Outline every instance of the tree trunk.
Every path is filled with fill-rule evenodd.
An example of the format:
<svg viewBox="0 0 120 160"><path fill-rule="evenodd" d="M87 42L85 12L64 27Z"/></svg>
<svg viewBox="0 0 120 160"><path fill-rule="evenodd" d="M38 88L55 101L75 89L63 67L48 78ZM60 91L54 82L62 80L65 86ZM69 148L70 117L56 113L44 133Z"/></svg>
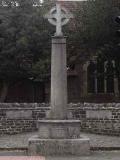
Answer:
<svg viewBox="0 0 120 160"><path fill-rule="evenodd" d="M0 98L0 102L3 103L5 101L8 91L8 82L3 81L3 84L1 90Z"/></svg>

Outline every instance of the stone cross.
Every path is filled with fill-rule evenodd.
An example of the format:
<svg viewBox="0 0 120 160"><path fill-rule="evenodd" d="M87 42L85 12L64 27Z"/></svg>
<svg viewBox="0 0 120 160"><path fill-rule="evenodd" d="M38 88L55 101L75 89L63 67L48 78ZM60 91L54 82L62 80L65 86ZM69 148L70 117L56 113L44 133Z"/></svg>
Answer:
<svg viewBox="0 0 120 160"><path fill-rule="evenodd" d="M51 24L56 26L56 31L55 36L63 36L62 30L62 26L66 25L69 21L71 17L72 19L73 17L74 16L65 9L67 8L61 7L61 6L59 2L57 2L55 7L52 8L49 13L45 15L45 19L46 17Z"/></svg>
<svg viewBox="0 0 120 160"><path fill-rule="evenodd" d="M50 112L46 114L46 119L42 120L39 120L37 125L39 129L39 131L38 136L29 139L29 147L28 149L29 155L36 156L42 155L44 156L48 155L53 156L59 155L57 156L65 155L70 156L68 155L73 155L77 156L82 155L89 155L90 150L89 139L83 138L80 135L80 126L81 122L82 121L78 120L71 119L72 117L67 108L67 77L66 56L66 37L63 36L62 30L62 26L66 24L72 16L65 10L67 9L62 8L59 3L57 3L55 8L52 9L48 15L46 15L46 16L50 22L52 24L56 26L56 31L55 36L52 36L52 41L51 54L52 52L51 61L51 105L50 103L51 108Z"/></svg>

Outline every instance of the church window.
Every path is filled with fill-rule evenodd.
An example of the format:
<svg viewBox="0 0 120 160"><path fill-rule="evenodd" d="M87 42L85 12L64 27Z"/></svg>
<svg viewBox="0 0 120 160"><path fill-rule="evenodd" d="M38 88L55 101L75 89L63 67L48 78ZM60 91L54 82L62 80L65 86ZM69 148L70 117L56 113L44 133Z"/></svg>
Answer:
<svg viewBox="0 0 120 160"><path fill-rule="evenodd" d="M108 61L102 62L98 60L96 61L90 61L88 66L87 69L87 87L88 93L114 93L114 72L115 62L113 61Z"/></svg>

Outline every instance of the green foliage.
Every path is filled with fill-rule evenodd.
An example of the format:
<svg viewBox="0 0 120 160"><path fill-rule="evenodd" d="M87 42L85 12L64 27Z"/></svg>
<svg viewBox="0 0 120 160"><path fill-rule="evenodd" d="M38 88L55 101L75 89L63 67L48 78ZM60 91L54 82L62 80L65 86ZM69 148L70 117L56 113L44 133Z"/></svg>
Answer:
<svg viewBox="0 0 120 160"><path fill-rule="evenodd" d="M45 7L44 9L43 6L33 7L33 5L32 1L28 0L25 1L19 0L19 6L11 6L10 1L5 1L8 5L7 7L3 7L3 5L0 9L1 15L1 19L2 23L0 25L0 65L0 79L4 80L5 79L9 79L7 80L11 81L22 78L28 78L32 76L34 77L36 74L34 75L32 69L35 68L34 65L38 67L38 63L40 67L38 74L42 74L39 72L44 72L42 71L41 70L41 59L46 61L46 59L50 59L50 54L49 50L50 46L50 34L51 30L48 30L47 25L45 21L43 16L45 11Z"/></svg>
<svg viewBox="0 0 120 160"><path fill-rule="evenodd" d="M73 14L74 14L74 18L72 21L71 26L66 26L66 33L69 37L69 45L68 43L69 52L68 59L72 59L69 57L75 57L73 56L77 57L73 59L76 61L74 63L77 61L83 61L90 57L94 54L96 54L100 48L107 44L112 45L117 43L116 31L119 27L115 22L115 17L120 14L119 5L117 1L111 0L91 0L82 3L76 2L76 10L72 10Z"/></svg>
<svg viewBox="0 0 120 160"><path fill-rule="evenodd" d="M0 23L0 37L0 78L3 80L7 79L13 81L14 79L27 78L33 77L35 79L42 76L40 75L48 75L50 71L50 58L51 36L55 32L55 28L47 22L44 18L44 14L49 11L49 10L54 3L54 1L45 0L43 5L41 5L39 0L4 0L0 0ZM67 42L68 44L68 65L71 65L77 61L84 60L94 54L98 54L102 51L101 55L105 57L111 57L111 54L107 55L104 54L105 49L107 53L106 44L111 48L111 53L113 53L114 45L118 43L115 34L116 29L119 27L114 21L115 16L119 14L118 4L114 3L113 4L114 0L90 0L87 2L77 2L72 11L74 15L74 18L69 25L64 28L65 35L69 38ZM3 6L5 3L6 7ZM104 51L101 49L104 48Z"/></svg>

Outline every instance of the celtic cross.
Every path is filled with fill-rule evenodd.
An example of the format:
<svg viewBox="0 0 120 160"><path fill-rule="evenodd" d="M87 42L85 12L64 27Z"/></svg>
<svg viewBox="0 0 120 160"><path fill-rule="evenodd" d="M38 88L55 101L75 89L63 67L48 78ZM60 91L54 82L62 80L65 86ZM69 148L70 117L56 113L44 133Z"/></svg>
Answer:
<svg viewBox="0 0 120 160"><path fill-rule="evenodd" d="M55 7L52 8L49 13L45 15L45 19L46 17L51 24L56 26L56 31L55 36L63 36L62 30L62 26L66 25L69 21L71 17L72 19L73 17L73 15L72 14L68 12L66 8L62 7L61 6L59 2L57 2Z"/></svg>

